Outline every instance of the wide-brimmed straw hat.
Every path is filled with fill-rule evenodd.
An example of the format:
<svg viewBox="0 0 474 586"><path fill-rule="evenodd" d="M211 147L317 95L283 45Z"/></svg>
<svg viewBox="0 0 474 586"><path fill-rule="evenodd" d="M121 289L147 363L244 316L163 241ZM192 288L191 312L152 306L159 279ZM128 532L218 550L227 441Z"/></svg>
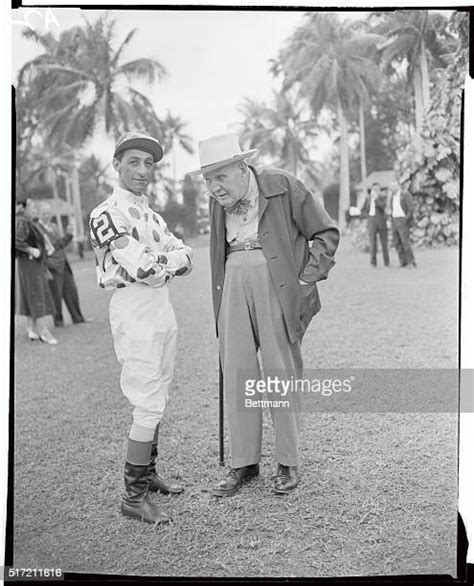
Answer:
<svg viewBox="0 0 474 586"><path fill-rule="evenodd" d="M155 164L163 158L164 152L162 147L158 141L148 133L144 131L137 130L124 133L120 136L115 146L114 154L114 158L117 158L120 154L129 149L137 149L151 154Z"/></svg>
<svg viewBox="0 0 474 586"><path fill-rule="evenodd" d="M246 151L242 151L239 144L238 135L230 133L215 136L198 142L198 151L201 168L186 174L193 176L209 172L220 167L251 157L256 153L258 149L253 149Z"/></svg>

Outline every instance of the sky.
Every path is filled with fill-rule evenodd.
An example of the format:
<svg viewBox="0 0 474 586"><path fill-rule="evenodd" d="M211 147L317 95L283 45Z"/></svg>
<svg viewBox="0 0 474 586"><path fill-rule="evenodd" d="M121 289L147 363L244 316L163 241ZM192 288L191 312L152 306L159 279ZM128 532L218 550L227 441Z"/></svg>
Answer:
<svg viewBox="0 0 474 586"><path fill-rule="evenodd" d="M304 12L266 10L258 11L232 10L213 11L203 10L110 10L109 14L116 20L116 47L133 27L137 31L123 56L123 62L141 57L153 57L165 66L169 74L166 79L149 86L135 81L132 85L149 97L159 117L164 116L168 110L186 121L186 131L194 140L197 151L197 141L226 132L237 131L240 118L238 107L246 97L269 102L278 82L269 74L270 59L275 58L291 34L302 21ZM34 27L40 34L48 31L57 37L61 31L84 23L84 18L93 21L104 14L103 10L81 10L77 8L23 8L12 11L12 77L14 81L21 66L44 51L34 41L25 39L22 34L26 27ZM187 172L200 167L197 152L192 157L178 147L165 159L172 168L175 164L177 180ZM110 162L114 141L98 130L93 141L84 148L85 154L94 153L105 165ZM319 159L323 160L332 146L329 138L323 133L316 144ZM370 12L338 12L341 18L366 19ZM110 178L115 176L110 167Z"/></svg>
<svg viewBox="0 0 474 586"><path fill-rule="evenodd" d="M286 39L301 20L303 12L187 11L138 11L128 12L112 10L111 14L117 20L117 43L121 41L132 28L137 28L137 33L123 57L125 62L140 57L155 57L167 68L169 75L163 82L156 82L152 88L141 87L150 98L159 116L168 110L187 121L186 131L197 141L213 135L236 130L239 119L237 108L244 96L269 101L275 84L269 72L269 59L275 57ZM92 21L98 17L99 11L82 11L71 8L53 8L46 19L46 9L38 9L44 16L20 9L14 18L13 31L12 72L14 79L23 64L43 51L32 41L24 39L21 34L25 27L25 17L40 32L44 32L46 23L53 35L61 30L82 23L84 16ZM177 177L199 166L197 155L190 157L181 150L176 153ZM105 161L110 157L112 145L100 136L90 148Z"/></svg>

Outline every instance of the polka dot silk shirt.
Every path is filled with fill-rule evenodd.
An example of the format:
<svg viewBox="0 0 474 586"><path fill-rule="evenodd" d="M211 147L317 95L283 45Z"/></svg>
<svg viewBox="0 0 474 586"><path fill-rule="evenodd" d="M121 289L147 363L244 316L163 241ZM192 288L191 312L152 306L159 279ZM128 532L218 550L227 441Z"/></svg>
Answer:
<svg viewBox="0 0 474 586"><path fill-rule="evenodd" d="M171 233L162 217L151 209L145 195L137 196L117 186L110 197L94 209L90 217L90 238L96 257L96 269L99 286L105 289L112 289L124 287L138 281L153 287L161 287L169 282L173 277L188 274L192 269L192 249Z"/></svg>

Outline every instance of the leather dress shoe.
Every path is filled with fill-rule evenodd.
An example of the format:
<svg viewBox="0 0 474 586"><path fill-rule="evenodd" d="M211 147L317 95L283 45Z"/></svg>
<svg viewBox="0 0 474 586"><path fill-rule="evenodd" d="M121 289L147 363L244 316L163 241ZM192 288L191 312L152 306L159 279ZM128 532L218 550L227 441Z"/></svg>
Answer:
<svg viewBox="0 0 474 586"><path fill-rule="evenodd" d="M244 483L259 475L259 464L255 464L253 465L230 469L226 477L220 481L210 490L211 494L218 497L231 496L237 493Z"/></svg>
<svg viewBox="0 0 474 586"><path fill-rule="evenodd" d="M274 479L274 494L289 494L295 490L298 484L298 471L296 466L287 466L279 464L278 465L277 473Z"/></svg>

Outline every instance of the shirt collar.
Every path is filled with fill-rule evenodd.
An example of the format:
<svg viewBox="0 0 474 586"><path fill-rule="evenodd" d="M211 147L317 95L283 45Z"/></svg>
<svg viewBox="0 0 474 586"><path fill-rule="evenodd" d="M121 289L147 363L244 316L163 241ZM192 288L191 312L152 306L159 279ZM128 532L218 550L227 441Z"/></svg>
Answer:
<svg viewBox="0 0 474 586"><path fill-rule="evenodd" d="M146 195L136 195L129 191L123 188L116 184L113 191L113 197L118 200L143 207L148 207L148 199Z"/></svg>
<svg viewBox="0 0 474 586"><path fill-rule="evenodd" d="M249 181L248 188L246 193L242 199L248 199L254 204L258 198L259 191L258 190L258 185L255 177L253 173L251 171L249 174Z"/></svg>

